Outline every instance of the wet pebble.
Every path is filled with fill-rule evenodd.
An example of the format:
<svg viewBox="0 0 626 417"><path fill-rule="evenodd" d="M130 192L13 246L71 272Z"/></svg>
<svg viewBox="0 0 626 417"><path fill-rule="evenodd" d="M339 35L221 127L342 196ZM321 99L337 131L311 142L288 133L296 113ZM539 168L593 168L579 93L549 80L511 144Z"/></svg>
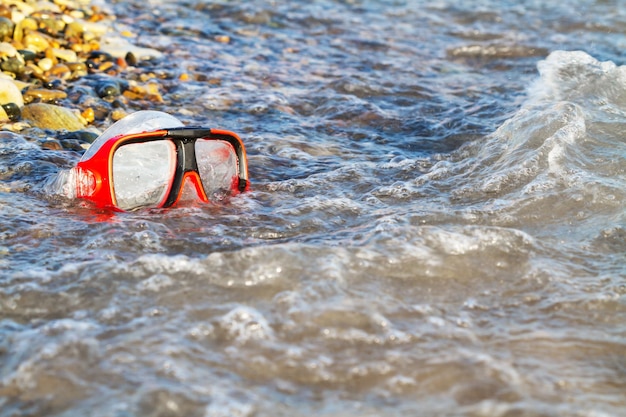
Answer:
<svg viewBox="0 0 626 417"><path fill-rule="evenodd" d="M72 79L79 78L86 76L88 73L88 69L86 64L81 62L75 62L71 63L67 63L67 65L71 72L71 77Z"/></svg>
<svg viewBox="0 0 626 417"><path fill-rule="evenodd" d="M7 42L1 42L0 45L0 57L4 58L7 57L15 57L17 54L17 49L11 44Z"/></svg>
<svg viewBox="0 0 626 417"><path fill-rule="evenodd" d="M37 30L38 26L36 20L32 18L28 17L20 20L15 27L13 33L13 39L16 41L28 46L24 41L25 36L29 31L33 31Z"/></svg>
<svg viewBox="0 0 626 417"><path fill-rule="evenodd" d="M42 58L36 65L44 71L49 71L52 67L54 64L54 63L52 60L52 59L45 57L47 58Z"/></svg>
<svg viewBox="0 0 626 417"><path fill-rule="evenodd" d="M84 22L80 21L73 21L67 24L65 29L64 36L67 39L75 39L79 40L83 35L85 31L85 26Z"/></svg>
<svg viewBox="0 0 626 417"><path fill-rule="evenodd" d="M54 77L62 79L69 79L71 75L71 72L68 66L69 65L61 64L55 64L49 71L49 76Z"/></svg>
<svg viewBox="0 0 626 417"><path fill-rule="evenodd" d="M13 103L6 103L1 106L7 117L10 121L16 121L20 119L21 115L21 110L19 106L17 104Z"/></svg>
<svg viewBox="0 0 626 417"><path fill-rule="evenodd" d="M84 149L80 141L75 139L64 139L66 140L61 140L60 142L63 148L64 149L78 151L83 151Z"/></svg>
<svg viewBox="0 0 626 417"><path fill-rule="evenodd" d="M26 64L25 68L22 74L22 76L26 76L30 78L35 78L40 80L44 78L44 70L42 70L39 66L32 62L27 64Z"/></svg>
<svg viewBox="0 0 626 417"><path fill-rule="evenodd" d="M43 85L46 89L59 90L63 89L65 84L62 80L57 78L53 78L48 81L44 82Z"/></svg>
<svg viewBox="0 0 626 417"><path fill-rule="evenodd" d="M50 43L47 38L41 33L34 31L32 31L27 33L24 37L23 42L27 49L30 49L36 52L43 52L50 47Z"/></svg>
<svg viewBox="0 0 626 417"><path fill-rule="evenodd" d="M69 96L72 101L78 102L83 111L83 117L90 123L96 120L105 120L108 116L111 110L111 104L94 96L95 92L83 86L81 87L72 89ZM74 99L75 95L80 95L79 98Z"/></svg>
<svg viewBox="0 0 626 417"><path fill-rule="evenodd" d="M132 52L128 52L125 57L125 62L130 66L137 66L138 62L138 60L136 56Z"/></svg>
<svg viewBox="0 0 626 417"><path fill-rule="evenodd" d="M140 85L136 83L130 83L128 90L124 92L124 97L133 100L146 100L154 102L164 102L160 92L160 85L156 82L149 82L144 85Z"/></svg>
<svg viewBox="0 0 626 417"><path fill-rule="evenodd" d="M36 59L37 55L36 53L30 50L24 49L19 49L18 52L21 55L25 62L32 61L34 61Z"/></svg>
<svg viewBox="0 0 626 417"><path fill-rule="evenodd" d="M81 112L81 116L88 122L86 123L92 123L95 119L95 113L93 109L94 108L88 108Z"/></svg>
<svg viewBox="0 0 626 417"><path fill-rule="evenodd" d="M95 132L87 130L81 130L77 131L58 134L58 140L73 140L77 141L81 143L85 143L89 144L93 143L99 134Z"/></svg>
<svg viewBox="0 0 626 417"><path fill-rule="evenodd" d="M20 91L13 81L8 79L4 79L0 78L0 104L15 103L19 107L23 107L24 103L22 95Z"/></svg>
<svg viewBox="0 0 626 417"><path fill-rule="evenodd" d="M25 65L23 61L20 56L18 57L12 57L2 61L0 67L3 71L11 73L18 75L22 73L24 69Z"/></svg>
<svg viewBox="0 0 626 417"><path fill-rule="evenodd" d="M14 24L9 18L5 17L0 17L0 39L4 40L5 39L10 39L13 35L13 31L15 26Z"/></svg>
<svg viewBox="0 0 626 417"><path fill-rule="evenodd" d="M47 139L40 144L40 145L42 149L53 150L59 150L63 149L63 147L59 141L54 139Z"/></svg>
<svg viewBox="0 0 626 417"><path fill-rule="evenodd" d="M0 123L5 123L10 121L9 117L3 107L4 106L0 106Z"/></svg>
<svg viewBox="0 0 626 417"><path fill-rule="evenodd" d="M89 69L95 70L100 68L104 63L109 63L114 62L114 58L109 54L105 52L97 50L91 52L88 58L85 62Z"/></svg>
<svg viewBox="0 0 626 417"><path fill-rule="evenodd" d="M57 58L67 62L76 62L78 58L77 54L73 50L57 48L53 48L52 51L53 55Z"/></svg>
<svg viewBox="0 0 626 417"><path fill-rule="evenodd" d="M68 96L64 91L42 88L34 88L26 90L23 95L26 102L31 102L37 99L46 102L56 101L59 100L64 99Z"/></svg>
<svg viewBox="0 0 626 417"><path fill-rule="evenodd" d="M74 131L83 129L86 123L78 112L64 107L45 103L32 103L24 107L22 111L22 118L30 123L34 126L44 129L63 130Z"/></svg>
<svg viewBox="0 0 626 417"><path fill-rule="evenodd" d="M102 98L113 97L119 96L121 93L121 89L119 83L113 80L105 80L98 83L95 88L97 95Z"/></svg>
<svg viewBox="0 0 626 417"><path fill-rule="evenodd" d="M123 109L116 109L111 112L111 118L113 121L117 121L120 120L128 115L128 113Z"/></svg>
<svg viewBox="0 0 626 417"><path fill-rule="evenodd" d="M52 35L56 35L61 32L65 29L66 24L63 20L54 18L44 18L40 20L41 30L48 34Z"/></svg>

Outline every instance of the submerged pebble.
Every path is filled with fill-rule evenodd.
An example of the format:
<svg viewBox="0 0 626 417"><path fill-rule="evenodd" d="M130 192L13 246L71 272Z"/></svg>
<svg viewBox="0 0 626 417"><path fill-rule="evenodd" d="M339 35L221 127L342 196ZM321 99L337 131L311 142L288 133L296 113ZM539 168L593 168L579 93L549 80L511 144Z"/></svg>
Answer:
<svg viewBox="0 0 626 417"><path fill-rule="evenodd" d="M99 97L103 98L119 96L121 93L120 85L116 81L112 80L108 80L97 83L99 84L96 87L96 92Z"/></svg>
<svg viewBox="0 0 626 417"><path fill-rule="evenodd" d="M43 141L40 145L42 149L53 150L61 150L63 147L59 141L55 139L48 139Z"/></svg>

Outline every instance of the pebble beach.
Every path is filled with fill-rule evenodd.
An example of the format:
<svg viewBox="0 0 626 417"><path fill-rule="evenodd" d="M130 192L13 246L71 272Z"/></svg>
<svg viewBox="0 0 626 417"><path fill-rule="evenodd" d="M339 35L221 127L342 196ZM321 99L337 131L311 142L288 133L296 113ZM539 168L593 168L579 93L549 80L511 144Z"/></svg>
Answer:
<svg viewBox="0 0 626 417"><path fill-rule="evenodd" d="M161 79L165 74L155 75L150 68L150 60L161 56L160 52L152 49L135 46L132 39L137 36L127 29L115 30L115 15L87 1L60 0L39 2L4 0L0 6L0 69L0 128L28 136L45 149L77 149L87 147L103 128L129 114L129 106L137 108L148 107L163 101Z"/></svg>

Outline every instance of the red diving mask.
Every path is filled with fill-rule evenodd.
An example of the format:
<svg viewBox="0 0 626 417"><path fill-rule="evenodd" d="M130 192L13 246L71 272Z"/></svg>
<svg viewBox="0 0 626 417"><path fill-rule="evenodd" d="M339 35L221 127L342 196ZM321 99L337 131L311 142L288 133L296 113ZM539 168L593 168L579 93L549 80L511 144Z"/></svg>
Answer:
<svg viewBox="0 0 626 417"><path fill-rule="evenodd" d="M132 114L114 124L99 137L86 152L73 170L75 175L76 197L92 201L98 207L127 211L148 207L155 208L169 207L176 204L179 200L188 198L190 194L204 202L217 201L248 189L247 159L244 144L234 132L216 129L184 127L179 120L165 113L154 111L141 111Z"/></svg>

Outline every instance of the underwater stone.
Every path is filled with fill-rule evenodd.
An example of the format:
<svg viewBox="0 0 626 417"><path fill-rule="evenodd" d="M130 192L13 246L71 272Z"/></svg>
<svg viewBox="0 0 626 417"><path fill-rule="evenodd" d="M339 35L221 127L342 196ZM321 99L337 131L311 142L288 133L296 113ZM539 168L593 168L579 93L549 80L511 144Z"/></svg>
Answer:
<svg viewBox="0 0 626 417"><path fill-rule="evenodd" d="M94 142L97 138L99 134L95 132L86 130L81 130L65 133L61 133L56 137L60 140L75 140L79 142L84 143L90 144Z"/></svg>
<svg viewBox="0 0 626 417"><path fill-rule="evenodd" d="M55 150L59 150L63 149L61 144L58 140L52 139L48 139L44 141L40 145L42 149Z"/></svg>
<svg viewBox="0 0 626 417"><path fill-rule="evenodd" d="M119 96L121 94L121 90L119 85L116 81L110 80L107 80L100 82L96 85L95 90L99 97L103 98Z"/></svg>

